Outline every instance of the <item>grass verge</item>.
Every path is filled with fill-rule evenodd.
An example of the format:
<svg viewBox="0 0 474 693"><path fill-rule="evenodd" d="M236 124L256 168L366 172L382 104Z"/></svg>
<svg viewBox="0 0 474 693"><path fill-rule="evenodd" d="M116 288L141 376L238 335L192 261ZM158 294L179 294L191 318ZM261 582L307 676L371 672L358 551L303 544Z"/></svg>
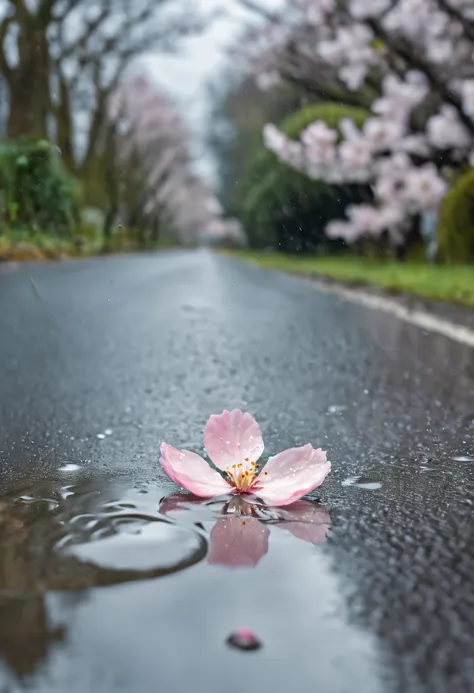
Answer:
<svg viewBox="0 0 474 693"><path fill-rule="evenodd" d="M294 274L318 278L328 278L348 285L357 286L370 285L393 292L407 293L424 298L474 307L474 266L470 265L446 266L430 265L412 262L404 263L378 261L351 257L295 257L282 254L253 251L236 251L231 254L241 259L252 262L263 268L274 269Z"/></svg>
<svg viewBox="0 0 474 693"><path fill-rule="evenodd" d="M116 234L105 244L101 236L78 236L72 239L59 238L49 234L26 232L14 232L0 235L0 262L45 261L73 257L87 257L100 254L116 254L150 250L154 251L168 249L174 246L171 241L164 239L143 248L137 241L123 233Z"/></svg>

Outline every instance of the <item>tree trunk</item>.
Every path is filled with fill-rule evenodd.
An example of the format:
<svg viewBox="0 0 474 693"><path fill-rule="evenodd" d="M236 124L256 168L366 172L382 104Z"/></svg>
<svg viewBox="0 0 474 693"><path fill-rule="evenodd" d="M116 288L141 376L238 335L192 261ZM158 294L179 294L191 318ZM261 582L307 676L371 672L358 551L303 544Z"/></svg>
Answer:
<svg viewBox="0 0 474 693"><path fill-rule="evenodd" d="M395 249L396 259L399 261L404 262L408 257L411 251L418 245L423 243L420 232L420 221L419 217L416 217L411 224L402 244L398 245Z"/></svg>
<svg viewBox="0 0 474 693"><path fill-rule="evenodd" d="M7 128L7 136L12 137L24 136L42 138L47 136L47 118L49 111L50 100L49 81L50 73L49 50L45 29L23 24L20 29L18 40L19 63L12 73L9 83L10 95L10 109Z"/></svg>
<svg viewBox="0 0 474 693"><path fill-rule="evenodd" d="M158 218L157 217L153 219L152 226L152 240L153 244L157 244L159 240L160 236L160 223Z"/></svg>
<svg viewBox="0 0 474 693"><path fill-rule="evenodd" d="M61 151L63 160L66 166L71 172L75 172L76 167L75 164L73 146L73 130L71 109L69 87L60 73L59 78L59 93L60 99L57 111L57 144Z"/></svg>

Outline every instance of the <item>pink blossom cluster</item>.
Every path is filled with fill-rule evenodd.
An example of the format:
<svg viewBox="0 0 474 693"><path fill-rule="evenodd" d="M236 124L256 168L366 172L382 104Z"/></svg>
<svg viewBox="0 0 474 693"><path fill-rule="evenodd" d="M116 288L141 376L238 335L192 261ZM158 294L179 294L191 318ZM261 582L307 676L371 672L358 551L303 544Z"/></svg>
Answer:
<svg viewBox="0 0 474 693"><path fill-rule="evenodd" d="M280 160L315 179L320 179L332 184L365 183L373 188L375 203L347 209L347 220L330 223L327 234L351 242L365 234L375 236L386 230L394 239L401 238L415 216L436 209L446 192L449 176L474 162L474 2L470 0L347 0L343 3L332 0L288 0L279 17L283 29L268 51L252 64L260 83L270 74L290 78L305 84L311 79L312 89L324 100L331 99L331 88L352 96L346 100L370 108L371 114L360 129L350 120L343 120L335 130L320 120L308 126L297 141L289 138L272 124L265 125L263 136L265 146L276 154ZM273 13L271 21L273 35L277 35L278 17Z"/></svg>

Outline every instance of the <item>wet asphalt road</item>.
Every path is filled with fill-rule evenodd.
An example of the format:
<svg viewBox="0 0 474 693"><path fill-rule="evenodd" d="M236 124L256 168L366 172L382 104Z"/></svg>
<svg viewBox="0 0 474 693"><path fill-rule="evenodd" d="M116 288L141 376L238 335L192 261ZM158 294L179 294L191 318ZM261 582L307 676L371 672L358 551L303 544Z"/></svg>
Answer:
<svg viewBox="0 0 474 693"><path fill-rule="evenodd" d="M258 603L270 627L262 653L235 655L218 650L220 613L241 599L237 587L222 586L225 574L190 569L171 577L141 583L139 598L154 606L138 606L137 592L90 590L85 605L79 592L48 593L40 605L31 596L12 605L0 582L0 613L8 628L0 626L0 692L23 691L22 648L26 635L20 626L12 636L11 621L19 618L31 624L31 610L48 608L52 625L35 640L29 625L24 626L39 654L27 671L32 691L80 693L223 691L283 691L293 684L300 693L387 692L461 693L474 690L474 530L474 350L314 288L302 280L256 269L228 258L197 251L21 267L0 272L0 482L4 497L57 477L64 464L77 464L87 478L107 478L127 488L155 487L171 493L174 484L164 479L156 463L161 440L202 452L202 430L209 414L236 407L252 411L262 427L267 455L307 441L327 449L334 469L317 496L331 515L331 536L317 552L320 580L305 576L308 559L296 552L292 559L299 572L291 572L286 562L272 564L249 589L263 595ZM212 608L206 600L220 589L227 594ZM175 627L180 634L181 649L168 643ZM268 596L287 580L289 594ZM4 581L9 562L0 558L0 579ZM308 619L290 621L294 613L308 613ZM86 647L91 632L99 633L92 646ZM68 627L67 637L53 634ZM277 611L286 599L288 611ZM154 610L154 622L145 613Z"/></svg>

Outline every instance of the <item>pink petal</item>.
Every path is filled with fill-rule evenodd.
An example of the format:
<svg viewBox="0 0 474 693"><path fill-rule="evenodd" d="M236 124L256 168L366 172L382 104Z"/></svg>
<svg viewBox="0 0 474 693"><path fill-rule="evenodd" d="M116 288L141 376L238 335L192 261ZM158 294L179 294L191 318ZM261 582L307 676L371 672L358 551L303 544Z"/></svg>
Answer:
<svg viewBox="0 0 474 693"><path fill-rule="evenodd" d="M229 485L220 475L216 470L212 469L208 463L201 457L195 453L184 450L179 450L163 442L160 449L161 455L160 461L163 468L167 475L180 486L186 489L197 496L204 497L210 497L228 493L232 489Z"/></svg>
<svg viewBox="0 0 474 693"><path fill-rule="evenodd" d="M210 458L217 467L224 470L234 464L245 463L246 457L250 462L259 460L264 448L262 434L259 426L251 414L236 409L230 412L226 410L220 415L212 415L207 422L204 432L204 442L206 450Z"/></svg>
<svg viewBox="0 0 474 693"><path fill-rule="evenodd" d="M321 485L330 470L331 466L326 457L326 453L320 449L316 450L309 444L304 446L286 450L272 458L267 462L256 483L257 489L253 492L269 505L281 506L290 504Z"/></svg>
<svg viewBox="0 0 474 693"><path fill-rule="evenodd" d="M288 530L294 536L310 543L314 545L318 545L324 541L329 531L331 523L330 516L326 509L316 503L305 500L300 500L282 508L279 512L280 522L274 524L275 527Z"/></svg>
<svg viewBox="0 0 474 693"><path fill-rule="evenodd" d="M210 537L211 548L208 557L208 562L212 564L221 565L233 568L238 567L254 567L268 551L268 538L271 531L256 518L247 518L232 516L218 520L211 530Z"/></svg>

